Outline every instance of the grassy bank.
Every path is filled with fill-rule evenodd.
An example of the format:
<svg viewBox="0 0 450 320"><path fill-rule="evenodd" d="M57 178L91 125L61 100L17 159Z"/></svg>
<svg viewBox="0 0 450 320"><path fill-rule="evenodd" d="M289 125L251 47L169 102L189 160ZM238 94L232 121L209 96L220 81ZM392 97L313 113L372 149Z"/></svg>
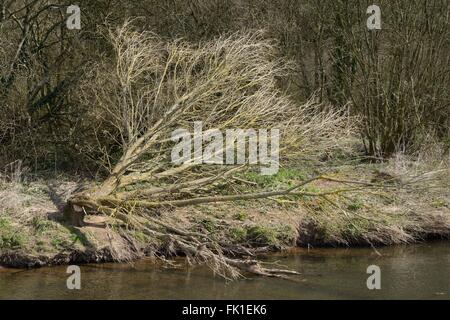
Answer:
<svg viewBox="0 0 450 320"><path fill-rule="evenodd" d="M270 199L199 205L157 212L158 220L166 225L208 235L224 247L231 246L240 250L242 255L285 249L294 246L373 246L411 243L432 238L448 238L450 234L450 197L449 188L450 174L446 164L426 161L417 162L398 157L382 164L373 164L361 162L333 166L327 163L326 175L330 180L314 182L306 188L310 195L297 196L293 195ZM19 267L24 267L81 262L128 261L153 255L165 258L175 254L169 241L156 240L143 232L117 225L112 217L89 215L86 219L86 225L80 228L70 226L64 221L62 210L65 201L80 183L68 178L54 177L50 179L14 180L2 180L0 184L0 265ZM250 189L278 189L290 186L322 171L325 166L304 169L281 169L277 175L268 177L250 173L238 177L238 183L232 187L238 192L244 193ZM368 184L351 188L348 182L364 181Z"/></svg>

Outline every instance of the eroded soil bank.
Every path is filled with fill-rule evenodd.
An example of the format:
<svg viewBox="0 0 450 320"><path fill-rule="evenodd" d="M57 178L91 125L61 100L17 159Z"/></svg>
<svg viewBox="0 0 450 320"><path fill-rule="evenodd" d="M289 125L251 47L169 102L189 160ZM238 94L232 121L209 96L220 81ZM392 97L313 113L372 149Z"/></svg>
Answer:
<svg viewBox="0 0 450 320"><path fill-rule="evenodd" d="M182 208L161 210L151 213L155 219L166 225L208 235L220 243L226 254L228 248L244 257L301 246L305 247L336 246L375 246L412 243L429 239L450 238L450 193L447 185L441 182L449 181L449 171L440 171L432 177L432 184L427 189L403 187L401 178L390 178L384 188L353 190L341 195L332 192L347 187L343 182L319 181L309 186L307 190L317 194L326 192L327 196L294 196L261 200L199 205ZM68 225L63 217L62 210L65 201L80 183L61 179L54 180L35 180L31 182L1 182L0 187L0 265L10 267L33 267L74 263L109 262L126 262L149 256L157 256L164 259L175 255L171 241L156 240L145 233L112 223L112 217L87 215L85 226L78 228ZM261 187L274 189L304 180L308 173L298 170L283 169L274 177L247 177L238 191L243 193L250 188ZM370 181L381 178L380 167L365 165L360 167L342 167L329 175L336 178ZM387 168L383 168L383 175L389 174Z"/></svg>

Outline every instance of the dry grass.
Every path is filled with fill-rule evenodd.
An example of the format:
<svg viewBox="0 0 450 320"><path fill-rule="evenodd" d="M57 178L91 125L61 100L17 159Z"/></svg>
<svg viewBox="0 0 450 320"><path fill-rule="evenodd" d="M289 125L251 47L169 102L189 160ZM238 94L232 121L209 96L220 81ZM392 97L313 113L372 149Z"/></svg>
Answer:
<svg viewBox="0 0 450 320"><path fill-rule="evenodd" d="M357 167L353 166L343 167L335 172L334 176L342 179L368 181L383 184L380 188L359 190L337 195L330 195L325 198L311 198L304 202L304 206L308 210L307 219L301 224L304 235L300 234L300 242L305 245L309 243L327 245L387 245L416 242L429 238L448 238L450 234L450 167L448 162L430 158L425 161L419 158L412 159L401 155L397 155L385 164L367 164ZM341 184L333 184L325 186L320 184L315 187L322 190L345 187Z"/></svg>
<svg viewBox="0 0 450 320"><path fill-rule="evenodd" d="M251 255L296 246L329 246L386 245L411 243L434 237L448 238L450 234L450 202L448 181L450 177L448 164L444 162L419 161L398 155L387 163L342 166L327 175L335 179L369 181L384 179L384 187L370 188L323 196L291 195L278 199L253 200L222 204L206 204L158 212L157 221L173 228L207 236L221 244L224 255ZM41 264L66 263L74 259L89 261L127 261L148 255L156 254L164 260L179 253L168 237L166 242L138 229L115 227L113 221L101 216L87 216L88 225L81 228L66 227L51 196L53 191L62 199L69 197L76 183L60 180L49 184L41 181L25 182L22 175L15 175L22 178L12 181L4 176L0 183L0 228L4 244L0 248L1 260L4 264L7 254L22 252L14 259L25 261L24 254L31 265L39 260ZM278 175L262 179L256 175L247 177L243 183L233 186L237 192L245 191L251 182L251 188L258 188L260 183L265 188L278 188L303 180L308 172L284 168ZM346 183L333 181L317 181L303 191L311 193L324 193L348 187ZM401 184L412 179L416 180L414 184L401 188ZM219 261L215 261L219 273L221 265ZM52 189L51 185L59 186Z"/></svg>

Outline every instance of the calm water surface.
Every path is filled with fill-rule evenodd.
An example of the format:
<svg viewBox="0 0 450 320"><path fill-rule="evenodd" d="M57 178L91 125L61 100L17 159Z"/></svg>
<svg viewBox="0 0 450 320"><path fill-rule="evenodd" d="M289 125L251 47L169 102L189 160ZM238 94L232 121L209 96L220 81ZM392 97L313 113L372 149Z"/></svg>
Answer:
<svg viewBox="0 0 450 320"><path fill-rule="evenodd" d="M66 285L66 267L56 267L27 270L0 269L0 299L237 299L422 299L450 299L450 242L436 242L416 245L379 248L378 253L371 249L363 248L341 249L297 249L290 252L271 255L267 260L276 262L303 273L294 282L274 278L252 277L247 279L229 282L215 276L206 267L187 268L183 266L183 259L178 261L182 267L178 269L163 268L148 260L127 264L81 265L82 279L82 290L67 290ZM381 269L381 290L368 290L366 286L367 277L366 270L369 265L378 265Z"/></svg>

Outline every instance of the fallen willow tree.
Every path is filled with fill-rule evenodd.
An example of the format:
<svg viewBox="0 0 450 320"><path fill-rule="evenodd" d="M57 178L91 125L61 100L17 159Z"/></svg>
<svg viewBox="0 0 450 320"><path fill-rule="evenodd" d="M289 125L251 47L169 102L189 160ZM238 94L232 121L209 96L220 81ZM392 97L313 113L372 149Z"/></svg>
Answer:
<svg viewBox="0 0 450 320"><path fill-rule="evenodd" d="M196 157L175 165L170 159L174 143L170 135L177 129L190 129L195 121L202 121L203 130L248 129L278 129L280 133L279 151L280 163L294 159L314 157L340 144L347 137L348 127L342 116L326 110L312 99L302 105L295 104L279 89L277 78L289 72L289 65L276 58L276 47L271 41L265 40L262 32L247 34L236 34L197 44L181 41L165 41L153 33L134 31L129 22L122 27L108 33L114 56L104 58L103 63L92 69L80 91L88 108L87 116L94 127L97 145L102 152L102 164L109 173L103 182L96 186L75 194L69 199L65 212L67 218L76 226L82 226L84 214L104 214L119 220L128 227L137 228L158 239L169 242L173 252L180 252L199 262L206 262L221 274L236 277L239 269L265 275L287 274L291 271L263 268L257 261L229 258L230 254L250 253L244 249L217 242L209 235L199 234L164 224L155 213L160 209L214 202L256 199L281 196L299 191L308 181L286 190L263 190L241 194L223 194L217 191L219 187L233 185L241 172L256 168L247 161L238 165L205 164ZM222 148L215 149L214 154L223 156L224 152L236 147L222 144ZM87 154L97 147L86 145L82 150ZM112 147L120 146L120 151L111 152ZM204 138L200 145L207 144Z"/></svg>

